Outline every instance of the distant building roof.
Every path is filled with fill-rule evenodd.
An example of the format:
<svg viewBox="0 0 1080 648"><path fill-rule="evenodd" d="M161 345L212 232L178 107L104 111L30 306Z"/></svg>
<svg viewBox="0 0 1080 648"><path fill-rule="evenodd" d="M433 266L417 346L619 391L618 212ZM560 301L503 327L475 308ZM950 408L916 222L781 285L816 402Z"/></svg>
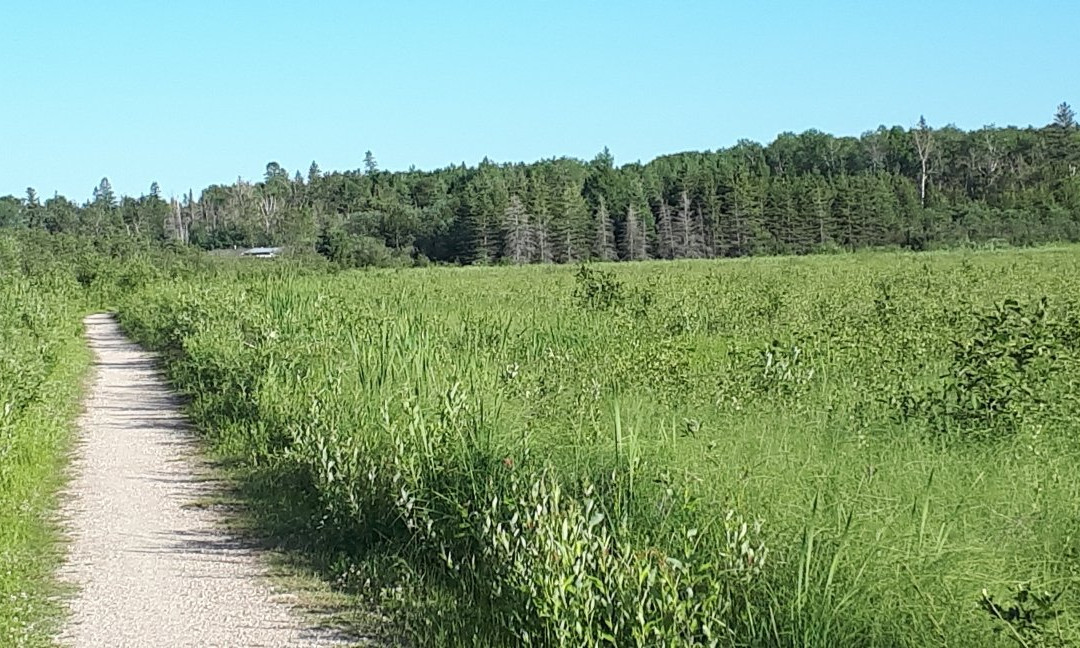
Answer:
<svg viewBox="0 0 1080 648"><path fill-rule="evenodd" d="M259 256L271 256L279 254L281 251L281 247L255 247L242 252L242 255Z"/></svg>

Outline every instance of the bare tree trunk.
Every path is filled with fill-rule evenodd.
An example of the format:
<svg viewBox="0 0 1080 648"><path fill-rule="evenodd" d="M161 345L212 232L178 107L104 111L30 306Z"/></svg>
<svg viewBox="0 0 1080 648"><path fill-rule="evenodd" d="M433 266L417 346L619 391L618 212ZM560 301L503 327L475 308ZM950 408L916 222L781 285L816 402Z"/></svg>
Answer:
<svg viewBox="0 0 1080 648"><path fill-rule="evenodd" d="M179 201L174 198L171 201L172 227L176 240L182 243L186 243L186 239L183 221L182 209Z"/></svg>
<svg viewBox="0 0 1080 648"><path fill-rule="evenodd" d="M264 231L268 237L270 236L272 219L277 210L277 197L271 194L264 195L260 205L260 211L262 216Z"/></svg>
<svg viewBox="0 0 1080 648"><path fill-rule="evenodd" d="M920 117L916 127L912 130L912 134L920 161L920 176L919 181L921 206L925 209L927 184L929 176L932 171L930 162L933 149L933 134L924 117Z"/></svg>

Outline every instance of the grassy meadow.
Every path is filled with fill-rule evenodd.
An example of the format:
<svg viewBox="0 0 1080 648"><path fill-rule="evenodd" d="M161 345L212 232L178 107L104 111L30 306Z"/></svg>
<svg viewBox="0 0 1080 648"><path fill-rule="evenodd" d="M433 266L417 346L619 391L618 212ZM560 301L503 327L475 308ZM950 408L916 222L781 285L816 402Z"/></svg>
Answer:
<svg viewBox="0 0 1080 648"><path fill-rule="evenodd" d="M43 266L28 265L23 243L0 237L0 645L17 647L51 645L49 637L59 612L51 574L58 563L57 534L52 517L74 419L89 358L81 338L80 315L84 306L81 287L71 275L52 271Z"/></svg>
<svg viewBox="0 0 1080 648"><path fill-rule="evenodd" d="M129 334L161 352L172 380L190 399L189 411L218 455L235 467L262 523L285 545L313 556L337 586L390 613L393 635L418 645L1053 646L1080 642L1080 478L1076 365L1080 357L1080 255L1075 247L1054 249L639 263L621 265L440 268L325 274L276 268L152 282L120 299L120 317Z"/></svg>

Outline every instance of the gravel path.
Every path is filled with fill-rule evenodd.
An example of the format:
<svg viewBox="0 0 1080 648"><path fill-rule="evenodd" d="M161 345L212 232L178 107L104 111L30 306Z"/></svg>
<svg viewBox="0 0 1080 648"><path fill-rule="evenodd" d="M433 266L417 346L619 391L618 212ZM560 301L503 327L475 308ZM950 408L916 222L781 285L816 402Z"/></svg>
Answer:
<svg viewBox="0 0 1080 648"><path fill-rule="evenodd" d="M197 503L213 492L214 486L205 476L205 465L198 460L193 439L176 400L155 369L153 357L126 339L110 315L96 315L86 318L87 337L96 356L94 381L79 422L80 440L63 515L72 540L61 578L79 588L71 600L69 621L59 643L77 648L172 647L242 647L339 646L347 643L331 631L308 628L287 602L290 596L272 592L255 551L221 529L219 514Z"/></svg>

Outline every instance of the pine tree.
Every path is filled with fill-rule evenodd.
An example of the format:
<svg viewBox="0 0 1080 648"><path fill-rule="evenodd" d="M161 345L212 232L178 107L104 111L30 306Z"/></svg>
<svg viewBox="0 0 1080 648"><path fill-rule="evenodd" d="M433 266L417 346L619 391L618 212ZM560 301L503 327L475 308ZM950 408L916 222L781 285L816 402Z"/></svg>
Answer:
<svg viewBox="0 0 1080 648"><path fill-rule="evenodd" d="M532 255L532 234L528 214L520 198L516 194L510 197L510 203L505 210L503 224L503 258L515 264L521 264L528 263Z"/></svg>
<svg viewBox="0 0 1080 648"><path fill-rule="evenodd" d="M845 174L834 180L833 186L834 190L834 198L832 202L832 216L837 226L837 233L836 240L844 247L849 250L857 247L856 233L858 228L857 221L859 216L858 191L852 187L851 179Z"/></svg>
<svg viewBox="0 0 1080 648"><path fill-rule="evenodd" d="M791 253L797 251L799 247L797 240L795 210L792 198L792 180L785 176L777 176L772 178L766 191L764 211L763 215L765 227L771 232L778 245L778 252L785 253Z"/></svg>
<svg viewBox="0 0 1080 648"><path fill-rule="evenodd" d="M1066 102L1062 102L1057 108L1053 121L1053 125L1060 128L1069 129L1076 128L1075 113Z"/></svg>
<svg viewBox="0 0 1080 648"><path fill-rule="evenodd" d="M688 192L684 189L680 196L680 205L678 211L672 215L672 226L675 243L673 253L674 258L700 258L704 256L703 234L700 225L700 219L695 214L692 208L692 203Z"/></svg>
<svg viewBox="0 0 1080 648"><path fill-rule="evenodd" d="M613 261L618 258L615 241L614 230L614 224L607 210L605 202L602 197L595 216L595 227L592 253L594 258L603 261Z"/></svg>
<svg viewBox="0 0 1080 648"><path fill-rule="evenodd" d="M623 260L630 261L640 261L648 259L648 250L647 239L644 227L633 205L628 207L626 217L623 224L620 240L620 246Z"/></svg>
<svg viewBox="0 0 1080 648"><path fill-rule="evenodd" d="M378 165L372 151L368 150L365 153L363 164L364 164L364 175L371 176L378 172Z"/></svg>
<svg viewBox="0 0 1080 648"><path fill-rule="evenodd" d="M859 240L861 246L878 246L900 242L895 233L900 229L899 205L888 174L879 172L875 174L867 174L860 176L864 187L862 194L864 203Z"/></svg>
<svg viewBox="0 0 1080 648"><path fill-rule="evenodd" d="M117 205L117 201L108 178L103 178L93 192L94 205L104 209L114 209Z"/></svg>
<svg viewBox="0 0 1080 648"><path fill-rule="evenodd" d="M739 169L734 172L731 178L730 190L726 196L728 202L726 206L728 226L726 236L728 242L727 253L732 256L740 256L751 255L758 251L762 243L760 237L763 230L762 206L763 198L760 178L746 169Z"/></svg>
<svg viewBox="0 0 1080 648"><path fill-rule="evenodd" d="M793 252L800 254L810 253L823 248L828 241L833 228L831 218L831 197L826 180L818 173L801 176L795 185L795 220L793 225L792 242Z"/></svg>
<svg viewBox="0 0 1080 648"><path fill-rule="evenodd" d="M489 263L495 259L500 249L500 232L505 211L509 203L509 195L504 181L496 172L485 168L467 181L459 195L456 207L456 217L453 224L453 253L457 260L464 263L479 264Z"/></svg>
<svg viewBox="0 0 1080 648"><path fill-rule="evenodd" d="M553 253L556 261L562 263L573 263L588 255L590 222L588 208L577 185L567 184L554 191L550 204L549 234L553 245Z"/></svg>
<svg viewBox="0 0 1080 648"><path fill-rule="evenodd" d="M25 208L26 214L27 226L33 229L40 226L41 206L36 190L29 186L26 190Z"/></svg>
<svg viewBox="0 0 1080 648"><path fill-rule="evenodd" d="M658 246L657 249L659 258L670 259L675 259L679 251L675 235L675 229L672 220L672 213L670 208L665 201L661 200L658 212L657 223Z"/></svg>
<svg viewBox="0 0 1080 648"><path fill-rule="evenodd" d="M720 206L721 202L717 193L718 189L715 179L710 178L708 187L698 205L697 212L699 227L702 236L703 252L705 256L711 258L720 255L723 247L720 226Z"/></svg>
<svg viewBox="0 0 1080 648"><path fill-rule="evenodd" d="M532 240L532 261L546 264L554 262L554 253L549 224L545 222L538 222L531 228Z"/></svg>

